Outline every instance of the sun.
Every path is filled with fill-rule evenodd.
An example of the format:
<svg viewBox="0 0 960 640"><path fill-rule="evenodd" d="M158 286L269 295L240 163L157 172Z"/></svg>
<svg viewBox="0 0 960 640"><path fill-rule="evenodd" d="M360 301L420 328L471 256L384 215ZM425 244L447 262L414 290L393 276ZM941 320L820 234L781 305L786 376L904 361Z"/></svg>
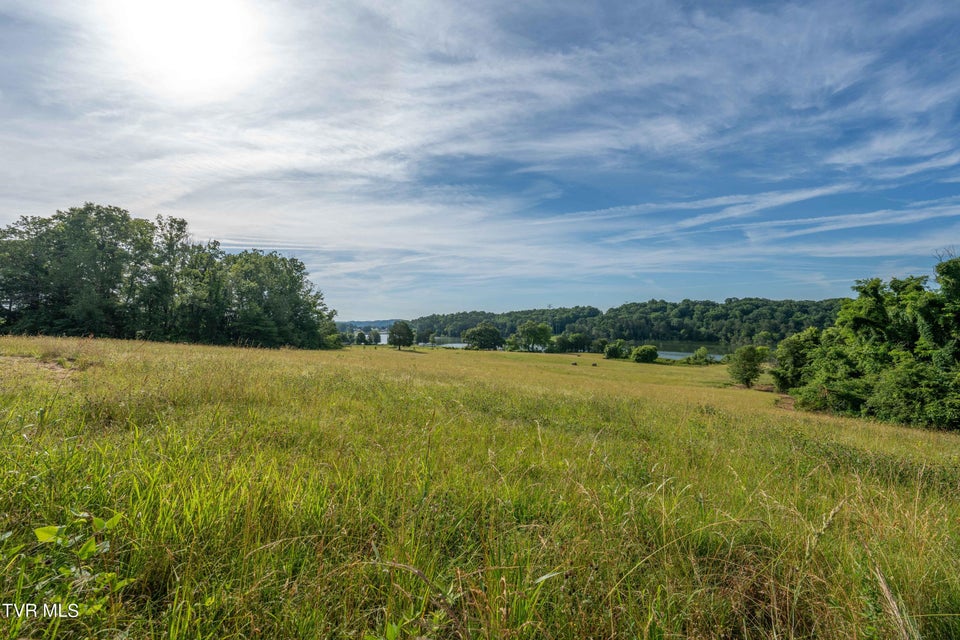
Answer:
<svg viewBox="0 0 960 640"><path fill-rule="evenodd" d="M261 37L258 18L252 8L242 0L99 0L98 17L110 37L110 44L125 75L163 98L185 102L204 102L227 99L252 84L261 66L261 59L258 53Z"/></svg>

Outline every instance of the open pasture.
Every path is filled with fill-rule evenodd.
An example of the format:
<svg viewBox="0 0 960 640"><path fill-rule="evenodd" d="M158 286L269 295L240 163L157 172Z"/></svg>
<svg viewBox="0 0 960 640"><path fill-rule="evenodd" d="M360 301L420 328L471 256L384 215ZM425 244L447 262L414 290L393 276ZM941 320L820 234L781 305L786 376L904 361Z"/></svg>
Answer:
<svg viewBox="0 0 960 640"><path fill-rule="evenodd" d="M7 638L878 638L960 638L960 437L794 411L775 394L729 387L725 368L646 365L582 356L357 347L336 351L259 350L97 340L0 338L0 562L0 603L61 605L78 617L0 616L0 634Z"/></svg>

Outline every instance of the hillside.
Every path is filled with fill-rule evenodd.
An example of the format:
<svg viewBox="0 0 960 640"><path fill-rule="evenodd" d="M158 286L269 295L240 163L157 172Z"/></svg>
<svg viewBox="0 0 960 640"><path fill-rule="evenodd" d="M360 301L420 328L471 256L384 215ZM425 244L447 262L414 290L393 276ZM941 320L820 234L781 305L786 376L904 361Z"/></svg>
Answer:
<svg viewBox="0 0 960 640"><path fill-rule="evenodd" d="M10 617L0 619L6 637L68 638L121 633L132 637L639 638L948 638L960 636L960 465L958 436L793 411L777 394L731 387L724 367L674 367L602 360L597 356L346 348L335 351L262 350L120 341L0 337L0 424L7 443L0 469L0 552L4 557L0 602L77 605L78 618Z"/></svg>
<svg viewBox="0 0 960 640"><path fill-rule="evenodd" d="M771 344L809 327L825 328L834 322L842 299L816 300L772 300L761 298L731 298L722 302L685 300L678 302L655 300L628 303L602 312L595 307L581 306L566 308L536 309L498 313L475 311L446 314L435 314L413 319L411 323L419 332L456 337L483 322L491 322L506 336L516 332L521 324L529 321L548 324L554 334L583 334L589 339L625 340L633 342L654 341L689 341L732 345L756 341Z"/></svg>

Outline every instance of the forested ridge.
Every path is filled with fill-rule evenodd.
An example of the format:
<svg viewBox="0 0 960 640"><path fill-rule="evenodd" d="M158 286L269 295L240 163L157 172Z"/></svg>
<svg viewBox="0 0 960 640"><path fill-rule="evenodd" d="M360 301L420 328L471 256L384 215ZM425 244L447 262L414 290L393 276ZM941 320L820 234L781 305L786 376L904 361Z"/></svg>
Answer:
<svg viewBox="0 0 960 640"><path fill-rule="evenodd" d="M832 324L843 299L831 299L819 301L772 300L760 298L729 298L723 302L684 300L680 302L670 302L663 300L629 303L602 312L595 307L583 306L569 308L537 309L499 313L476 311L424 316L410 321L419 333L458 337L482 322L492 323L504 336L516 333L521 325L528 322L548 324L554 335L582 335L592 340L663 341L684 341L718 343L733 345L756 342L771 345L788 336L810 327L824 328Z"/></svg>
<svg viewBox="0 0 960 640"><path fill-rule="evenodd" d="M257 250L226 253L215 240L203 244L191 241L185 220L173 217L157 217L155 221L132 217L123 209L89 203L46 217L23 217L0 231L0 330L8 333L92 336L274 347L324 348L340 344L332 312L307 277L306 267L300 260Z"/></svg>

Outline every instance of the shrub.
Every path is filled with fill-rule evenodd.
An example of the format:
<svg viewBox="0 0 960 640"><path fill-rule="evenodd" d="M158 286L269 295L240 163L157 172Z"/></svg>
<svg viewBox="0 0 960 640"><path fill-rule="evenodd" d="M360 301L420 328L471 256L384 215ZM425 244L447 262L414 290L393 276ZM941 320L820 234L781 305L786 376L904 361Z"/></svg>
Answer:
<svg viewBox="0 0 960 640"><path fill-rule="evenodd" d="M659 356L657 349L651 345L643 345L634 348L631 353L631 357L635 362L642 363L652 363L656 361Z"/></svg>
<svg viewBox="0 0 960 640"><path fill-rule="evenodd" d="M709 365L717 362L711 357L707 348L701 345L691 356L684 358L682 362L686 364L702 366Z"/></svg>
<svg viewBox="0 0 960 640"><path fill-rule="evenodd" d="M623 340L619 339L611 343L607 344L604 350L604 358L609 359L616 359L625 358L627 354L626 346Z"/></svg>

